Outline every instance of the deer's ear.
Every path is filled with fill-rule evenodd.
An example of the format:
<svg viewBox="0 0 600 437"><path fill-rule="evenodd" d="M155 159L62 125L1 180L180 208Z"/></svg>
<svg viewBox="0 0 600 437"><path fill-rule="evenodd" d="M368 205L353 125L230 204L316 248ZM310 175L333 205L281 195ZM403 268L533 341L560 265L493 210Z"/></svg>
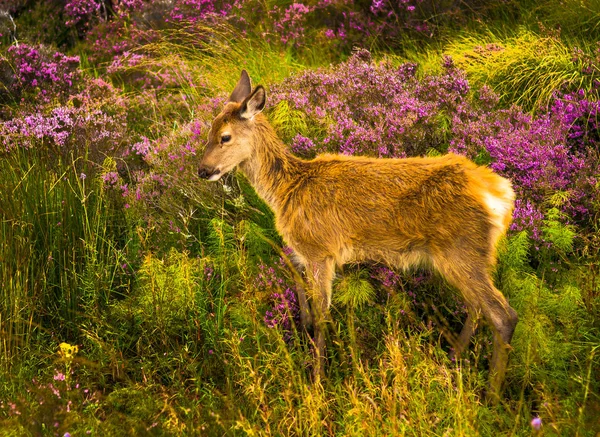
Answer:
<svg viewBox="0 0 600 437"><path fill-rule="evenodd" d="M244 101L244 99L250 95L251 91L251 84L249 76L246 70L242 70L240 79L239 80L228 100L228 102L233 102L240 103Z"/></svg>
<svg viewBox="0 0 600 437"><path fill-rule="evenodd" d="M240 117L247 119L252 119L255 115L259 113L264 109L266 102L266 92L264 88L260 85L255 88L255 89L242 103L240 109Z"/></svg>

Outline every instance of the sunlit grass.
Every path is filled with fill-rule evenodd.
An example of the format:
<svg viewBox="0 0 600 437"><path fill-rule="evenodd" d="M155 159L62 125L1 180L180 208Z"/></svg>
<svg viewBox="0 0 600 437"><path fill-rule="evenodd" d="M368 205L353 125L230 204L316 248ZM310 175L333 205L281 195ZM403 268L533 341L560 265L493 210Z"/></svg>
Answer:
<svg viewBox="0 0 600 437"><path fill-rule="evenodd" d="M303 63L293 58L289 52L260 38L247 38L239 31L226 24L208 26L197 23L182 28L161 31L159 41L138 47L135 53L145 54L145 58L132 67L124 67L122 72L133 71L168 72L194 102L205 96L226 95L233 89L239 78L241 69L245 69L256 84L261 83L269 84L278 82L304 67Z"/></svg>
<svg viewBox="0 0 600 437"><path fill-rule="evenodd" d="M469 33L453 40L444 51L452 56L458 66L465 71L472 85L477 88L487 84L499 94L502 102L506 105L516 103L530 110L541 109L549 104L555 92L566 88L579 89L590 89L592 85L592 77L583 73L580 63L573 60L573 49L558 38L551 36L543 36L524 30L515 36L506 38L500 37L491 32L487 34Z"/></svg>
<svg viewBox="0 0 600 437"><path fill-rule="evenodd" d="M203 219L191 236L157 235L157 228L145 225L135 211L123 207L122 194L104 191L100 173L117 170L111 159L87 174L85 157L75 157L57 166L32 151L19 151L0 160L0 435L64 435L170 435L519 436L532 434L531 418L542 418L541 435L594 435L598 432L599 386L598 318L600 287L597 259L588 253L579 258L573 253L581 243L574 231L549 215L544 224L544 238L555 245L551 250L535 248L525 231L504 240L495 280L520 314L502 400L497 407L485 402L491 334L483 323L465 355L455 364L448 359L444 329L460 326L465 316L446 309L456 298L439 279L413 290L420 293L414 302L405 289L385 290L368 273L368 266L350 267L337 278L328 341L326 379L312 380L313 350L310 333L294 329L286 342L282 330L265 327L264 316L274 289L257 286L257 264L278 265L280 241L274 231L273 217L243 179L233 179L239 203L225 211L224 197L208 203L203 195L218 193L197 187L195 178L177 187ZM135 129L148 137L166 137L191 120L210 121L209 113L198 114L198 107L214 96L227 97L244 68L256 83L274 84L305 68L328 64L334 54L324 48L294 52L229 27L196 25L161 32L158 41L134 50L143 60L112 75L130 101L130 110L145 117ZM564 83L586 88L591 83L572 59L572 45L561 38L522 29L500 34L486 31L481 23L459 37L429 44L404 42L402 53L378 53L394 63L418 60L422 73L439 68L441 54L448 53L467 72L472 89L487 83L499 92L504 104L518 103L532 110L542 108ZM569 2L569 11L552 1L533 10L576 33L578 19L587 33L597 31L595 2ZM302 114L284 101L268 112L274 126L288 143L297 134L319 137ZM127 78L139 73L158 76L169 73L173 87L159 90L140 90ZM183 216L173 198L165 198L162 213ZM67 364L59 352L61 343L79 346ZM54 377L72 371L68 381ZM441 307L434 315L431 303ZM162 97L177 96L176 103Z"/></svg>
<svg viewBox="0 0 600 437"><path fill-rule="evenodd" d="M76 325L84 315L91 316L107 304L109 297L125 285L123 271L125 242L114 238L124 230L119 228L119 216L104 209L108 202L102 195L102 182L98 173L87 175L89 169L81 158L51 170L49 157L38 155L35 151L18 150L2 159L0 206L2 213L1 232L2 236L0 274L3 289L0 304L0 330L4 333L0 348L3 366L10 367L20 350L28 347L34 332L42 333L61 325L66 331L76 336Z"/></svg>

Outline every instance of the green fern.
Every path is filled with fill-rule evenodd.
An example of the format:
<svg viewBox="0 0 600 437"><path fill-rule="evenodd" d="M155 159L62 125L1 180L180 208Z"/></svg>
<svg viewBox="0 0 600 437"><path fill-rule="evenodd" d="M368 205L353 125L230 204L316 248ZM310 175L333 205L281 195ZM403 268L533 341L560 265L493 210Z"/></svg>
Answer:
<svg viewBox="0 0 600 437"><path fill-rule="evenodd" d="M558 249L564 253L572 252L573 248L573 243L576 233L573 226L560 222L563 215L557 208L552 208L547 211L546 218L544 221L543 234L545 240L553 244Z"/></svg>
<svg viewBox="0 0 600 437"><path fill-rule="evenodd" d="M224 220L220 218L214 218L209 221L207 240L206 238L206 247L209 252L210 253L217 257L222 257L234 251L236 247L234 230L232 226Z"/></svg>
<svg viewBox="0 0 600 437"><path fill-rule="evenodd" d="M499 252L499 256L502 263L506 266L513 269L518 270L524 269L528 261L528 258L530 246L530 241L528 237L527 231L522 231L506 239L504 244Z"/></svg>

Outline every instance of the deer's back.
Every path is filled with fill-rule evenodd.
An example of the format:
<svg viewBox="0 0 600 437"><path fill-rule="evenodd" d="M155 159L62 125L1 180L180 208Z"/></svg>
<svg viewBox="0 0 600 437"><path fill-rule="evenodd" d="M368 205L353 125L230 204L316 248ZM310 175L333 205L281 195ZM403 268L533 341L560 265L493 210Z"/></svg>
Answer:
<svg viewBox="0 0 600 437"><path fill-rule="evenodd" d="M356 259L370 258L390 261L396 264L412 264L447 249L485 252L491 263L496 241L508 226L514 195L508 181L484 167L479 167L467 159L456 155L432 158L384 159L323 155L305 163L303 170L291 184L282 188L281 196L284 200L277 218L277 225L284 238L296 249L307 256L334 256L340 264Z"/></svg>

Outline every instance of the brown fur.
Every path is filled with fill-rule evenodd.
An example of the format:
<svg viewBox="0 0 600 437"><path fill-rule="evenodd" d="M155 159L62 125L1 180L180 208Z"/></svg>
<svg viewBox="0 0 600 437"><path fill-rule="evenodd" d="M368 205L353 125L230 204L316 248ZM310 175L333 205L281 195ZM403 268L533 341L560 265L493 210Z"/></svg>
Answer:
<svg viewBox="0 0 600 437"><path fill-rule="evenodd" d="M385 159L324 154L308 161L295 157L284 146L261 111L266 97L263 87L258 87L251 93L249 78L244 73L229 102L213 123L206 150L200 165L200 175L213 180L237 166L275 213L276 227L306 269L315 322L317 352L322 360L325 344L323 328L331 301L331 285L335 267L352 261L375 260L401 268L417 265L429 266L437 270L461 292L469 309L469 316L455 344L457 354L466 347L475 328L478 315L482 314L494 332L494 355L492 359L492 393L497 397L507 362L507 351L517 320L517 315L493 284L490 273L496 258L496 244L509 225L512 214L514 194L509 181L461 156L452 155L430 158ZM309 322L311 318L303 291L299 297L304 322ZM315 367L322 372L320 359Z"/></svg>

